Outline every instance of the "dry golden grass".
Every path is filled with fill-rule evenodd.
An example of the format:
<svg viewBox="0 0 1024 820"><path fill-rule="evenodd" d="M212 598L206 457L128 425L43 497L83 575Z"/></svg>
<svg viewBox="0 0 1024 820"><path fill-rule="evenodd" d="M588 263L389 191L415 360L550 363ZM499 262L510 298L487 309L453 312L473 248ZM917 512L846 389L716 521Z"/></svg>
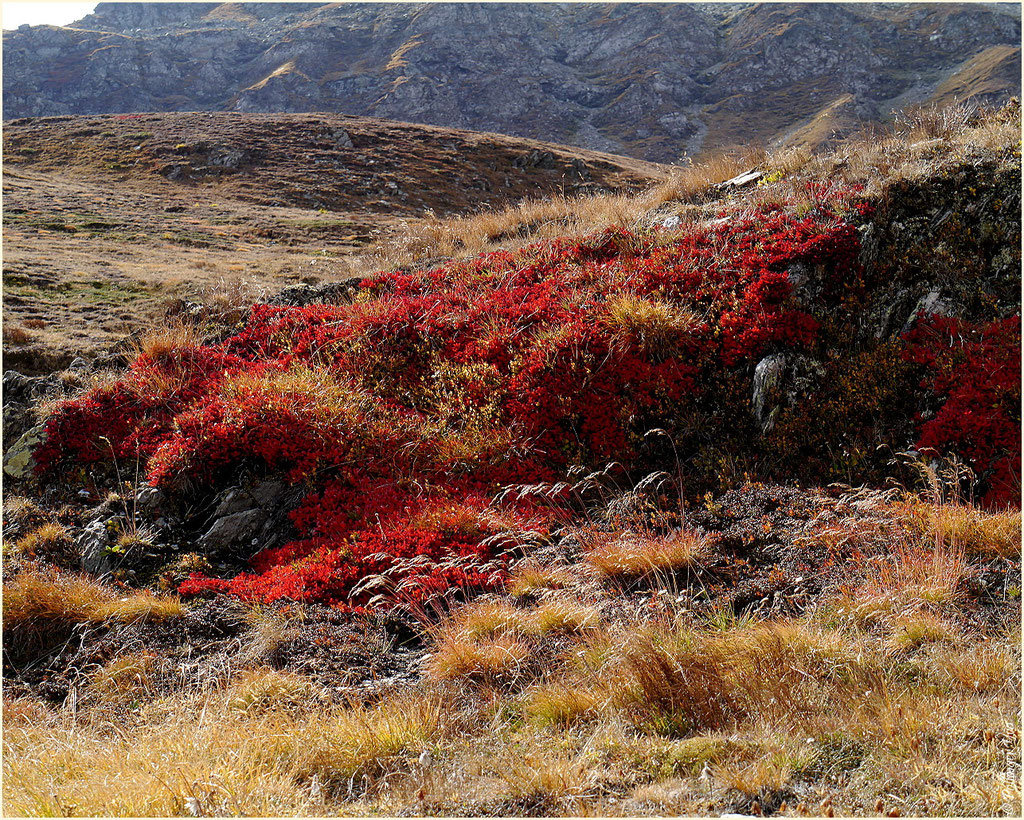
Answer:
<svg viewBox="0 0 1024 820"><path fill-rule="evenodd" d="M910 613L929 611L938 613L953 611L963 600L964 593L962 585L968 571L963 551L940 542L930 546L919 544L898 544L891 554L876 556L868 565L864 580L838 599L834 605L839 616L860 627L886 626Z"/></svg>
<svg viewBox="0 0 1024 820"><path fill-rule="evenodd" d="M226 378L220 388L224 401L230 404L243 404L248 401L258 401L269 411L304 417L324 436L332 436L347 423L354 429L360 412L373 399L349 380L338 379L323 367L299 364L282 371L263 374L238 373Z"/></svg>
<svg viewBox="0 0 1024 820"><path fill-rule="evenodd" d="M655 536L630 532L595 535L596 542L588 550L586 560L605 576L612 578L636 578L657 573L667 573L685 569L694 565L706 554L706 542L699 534L686 530L679 530L667 536Z"/></svg>
<svg viewBox="0 0 1024 820"><path fill-rule="evenodd" d="M53 722L59 718L59 714L56 709L44 701L31 697L9 697L5 694L3 701L3 722L6 729L24 726L40 726Z"/></svg>
<svg viewBox="0 0 1024 820"><path fill-rule="evenodd" d="M2 336L4 345L19 346L23 346L32 342L35 335L23 326L5 323L3 327Z"/></svg>
<svg viewBox="0 0 1024 820"><path fill-rule="evenodd" d="M698 164L673 170L666 179L640 194L615 194L549 197L541 200L525 200L500 210L468 216L441 219L434 217L403 224L387 238L370 247L367 254L353 263L354 272L368 273L376 270L431 263L439 259L468 257L500 247L514 249L541 239L568 236L580 236L609 227L635 228L650 211L669 201L690 201L698 198L718 184L748 169L764 157L759 152L733 153L710 155Z"/></svg>
<svg viewBox="0 0 1024 820"><path fill-rule="evenodd" d="M184 609L177 596L159 596L144 590L122 597L112 590L83 575L56 571L44 571L29 566L3 585L3 624L5 652L17 663L27 661L66 639L74 627L84 624L100 624L106 621L156 621L181 615Z"/></svg>
<svg viewBox="0 0 1024 820"><path fill-rule="evenodd" d="M168 618L181 616L184 612L180 599L176 596L157 595L146 590L140 590L129 595L115 598L96 607L91 613L92 619L98 621L114 620L122 622L145 621L160 621Z"/></svg>
<svg viewBox="0 0 1024 820"><path fill-rule="evenodd" d="M250 629L246 634L246 643L241 650L240 657L247 663L258 663L265 660L278 648L294 637L297 631L295 625L289 622L287 618L274 608L257 605L250 605L245 610L243 616L250 625Z"/></svg>
<svg viewBox="0 0 1024 820"><path fill-rule="evenodd" d="M1020 635L1018 627L1015 645L1012 638L1006 642L991 642L945 647L934 647L927 657L928 667L936 682L950 687L954 692L986 694L1000 694L1011 699L1019 698L1021 681Z"/></svg>
<svg viewBox="0 0 1024 820"><path fill-rule="evenodd" d="M122 598L115 592L84 575L26 569L4 586L3 609L3 626L5 630L44 623L57 622L72 624L103 621L109 619L126 622L136 620L159 620L183 614L181 601L175 596L157 596L143 589Z"/></svg>
<svg viewBox="0 0 1024 820"><path fill-rule="evenodd" d="M47 516L40 506L30 499L22 496L15 496L7 495L3 501L3 512L4 524L14 524L23 529L42 524Z"/></svg>
<svg viewBox="0 0 1024 820"><path fill-rule="evenodd" d="M300 748L297 760L300 780L318 774L322 783L346 783L355 775L369 775L375 777L398 765L410 765L412 759L458 723L460 713L442 698L414 694L372 707L355 707L337 712L307 728L313 743Z"/></svg>
<svg viewBox="0 0 1024 820"><path fill-rule="evenodd" d="M344 708L298 713L275 711L255 716L224 705L197 709L194 703L181 700L158 722L127 729L100 722L48 725L23 722L4 733L4 811L10 815L49 814L96 816L259 815L322 815L328 803L337 807L340 797L369 790L378 777L411 769L420 751L443 737L459 714L436 697L401 698L381 706Z"/></svg>
<svg viewBox="0 0 1024 820"><path fill-rule="evenodd" d="M183 351L195 349L202 344L202 338L197 328L191 324L179 321L173 321L161 325L144 336L139 340L133 353L136 356L146 356L156 362L163 363L173 362Z"/></svg>
<svg viewBox="0 0 1024 820"><path fill-rule="evenodd" d="M557 682L536 686L526 693L523 708L524 713L532 720L542 725L565 725L586 718L596 716L602 708L605 695L600 689L581 685L577 682Z"/></svg>
<svg viewBox="0 0 1024 820"><path fill-rule="evenodd" d="M57 522L48 522L32 530L18 540L14 546L14 553L32 559L40 559L63 566L71 564L77 557L74 541L69 530L63 525Z"/></svg>
<svg viewBox="0 0 1024 820"><path fill-rule="evenodd" d="M442 680L461 678L484 681L500 681L516 679L531 653L531 646L523 639L507 634L477 640L464 635L452 634L442 639L430 660L428 673L433 679Z"/></svg>
<svg viewBox="0 0 1024 820"><path fill-rule="evenodd" d="M220 324L234 324L243 320L252 304L268 299L269 291L267 286L240 276L223 277L216 282L205 285L198 293L198 297L204 308L204 319ZM227 270L237 273L246 270L242 264L227 265ZM216 263L209 263L209 270L216 269Z"/></svg>
<svg viewBox="0 0 1024 820"><path fill-rule="evenodd" d="M543 566L537 563L529 562L524 562L515 569L509 582L508 591L513 598L519 598L534 595L545 591L563 589L572 583L573 577L567 567L557 566Z"/></svg>
<svg viewBox="0 0 1024 820"><path fill-rule="evenodd" d="M308 707L322 696L320 689L307 677L293 673L266 668L246 671L232 684L227 693L227 704L230 709L251 714L256 714L278 710L296 710L304 707Z"/></svg>
<svg viewBox="0 0 1024 820"><path fill-rule="evenodd" d="M583 604L570 598L560 598L542 603L529 615L541 635L556 632L581 633L598 628L602 621L601 613L594 607Z"/></svg>
<svg viewBox="0 0 1024 820"><path fill-rule="evenodd" d="M115 729L98 717L71 716L26 698L5 702L4 799L8 814L169 815L189 813L283 815L457 813L501 804L504 813L542 809L549 814L643 814L654 806L676 815L720 814L758 801L768 809L790 793L790 814L802 800L817 814L823 800L842 816L872 815L877 801L905 815L946 814L991 815L1011 811L1022 794L1015 773L1021 746L1016 714L1020 681L1019 626L981 642L968 635L900 647L896 656L888 639L840 630L803 618L740 625L723 632L664 622L630 638L608 634L606 662L553 676L518 695L502 688L462 688L458 681L423 685L370 706L327 707L305 701L305 680L265 669L246 674L204 706L189 697L157 701L134 723ZM93 675L94 687L102 681L112 701L145 693L148 658L137 655L112 664ZM432 751L432 763L416 763L424 750ZM917 671L908 678L908 651ZM500 633L482 641L515 639Z"/></svg>
<svg viewBox="0 0 1024 820"><path fill-rule="evenodd" d="M919 648L927 643L942 642L954 643L961 635L961 631L953 624L935 613L926 611L912 611L899 614L888 623L890 644L896 649L905 651Z"/></svg>
<svg viewBox="0 0 1024 820"><path fill-rule="evenodd" d="M764 174L757 185L732 193L728 205L749 206L762 202L808 203L805 182L829 181L839 189L862 184L868 197L879 193L886 185L901 179L914 179L933 172L938 165L978 151L1020 155L1020 113L1018 104L995 112L979 112L969 106L918 109L901 117L889 131L873 130L816 156L803 148L785 147L771 154L756 150L722 153L701 158L689 167L674 169L665 180L640 193L561 197L521 202L497 211L446 219L432 218L404 224L369 247L363 256L350 260L353 273L368 274L378 270L438 263L442 259L467 257L499 248L516 249L539 240L559 236L578 237L614 226L633 229L647 225L655 210L664 216L672 213L685 222L708 217L699 206L707 199L719 200L727 194L716 187L744 172L757 169Z"/></svg>
<svg viewBox="0 0 1024 820"><path fill-rule="evenodd" d="M597 630L603 623L599 609L569 596L563 595L543 602L530 609L514 606L502 600L487 600L467 605L441 625L431 630L436 646L429 665L429 675L436 680L463 678L485 681L511 681L522 677L538 656L545 642L555 635L579 637Z"/></svg>
<svg viewBox="0 0 1024 820"><path fill-rule="evenodd" d="M109 705L139 702L153 697L155 692L154 674L160 662L154 654L147 652L137 652L114 658L89 676L86 692L88 701Z"/></svg>
<svg viewBox="0 0 1024 820"><path fill-rule="evenodd" d="M650 208L674 200L689 201L708 193L714 186L734 178L742 173L760 165L766 160L765 151L754 148L743 151L718 152L701 157L698 161L680 169L674 169L669 178L654 187L644 195L645 204Z"/></svg>
<svg viewBox="0 0 1024 820"><path fill-rule="evenodd" d="M505 784L509 799L534 807L543 807L560 804L566 813L573 814L576 807L592 800L598 786L598 777L584 752L547 748L535 741L523 750L503 749L501 754L493 763L494 771Z"/></svg>
<svg viewBox="0 0 1024 820"><path fill-rule="evenodd" d="M1009 558L1019 558L1021 554L1021 511L986 512L970 505L949 503L937 504L909 501L904 508L911 521L920 531L925 538L948 543L962 550L969 555L997 556Z"/></svg>
<svg viewBox="0 0 1024 820"><path fill-rule="evenodd" d="M723 728L742 713L743 707L738 690L723 659L702 641L698 642L694 634L672 630L655 630L637 635L627 643L615 664L609 667L603 682L611 693L612 702L620 708L632 713L639 728L682 736L695 732Z"/></svg>
<svg viewBox="0 0 1024 820"><path fill-rule="evenodd" d="M791 154L784 152L778 165L771 156L764 166L770 175L781 174L780 186L813 179L865 185L867 196L876 195L886 185L901 179L916 179L931 173L943 162L956 161L975 151L993 152L1007 156L1020 152L1020 109L1018 103L993 112L980 111L971 105L920 108L898 116L894 127L888 131L870 130L862 137L844 142L833 151L810 157L801 167Z"/></svg>
<svg viewBox="0 0 1024 820"><path fill-rule="evenodd" d="M455 634L471 640L495 637L501 635L521 636L535 631L535 626L527 612L502 601L489 600L470 605L462 609L454 621L449 625L447 635Z"/></svg>
<svg viewBox="0 0 1024 820"><path fill-rule="evenodd" d="M606 323L613 329L613 339L617 342L634 342L644 349L653 352L665 351L700 320L691 312L653 297L642 297L627 293L611 297L608 301Z"/></svg>

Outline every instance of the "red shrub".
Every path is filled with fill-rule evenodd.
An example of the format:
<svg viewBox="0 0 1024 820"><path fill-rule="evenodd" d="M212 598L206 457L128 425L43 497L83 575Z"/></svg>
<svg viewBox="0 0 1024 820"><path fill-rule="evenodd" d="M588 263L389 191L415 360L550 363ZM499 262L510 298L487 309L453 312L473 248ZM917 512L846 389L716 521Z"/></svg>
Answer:
<svg viewBox="0 0 1024 820"><path fill-rule="evenodd" d="M921 423L917 446L946 454L955 452L965 457L987 487L982 501L989 507L1020 503L1021 425L1021 325L1019 316L980 325L940 316L922 322L907 335L906 358L927 367L927 378L922 385L944 400L935 417Z"/></svg>
<svg viewBox="0 0 1024 820"><path fill-rule="evenodd" d="M505 577L483 501L504 484L554 480L573 462L600 464L612 459L635 464L642 433L654 426L672 427L697 402L713 410L716 395L734 396L757 359L774 348L811 349L817 342L819 323L792 303L787 269L797 263L823 267L825 291L845 295L861 285L856 230L822 203L800 218L779 207L711 226L671 241L612 229L580 241L563 239L544 242L514 253L501 251L419 273L384 273L366 281L354 305L291 308L257 305L243 330L217 347L203 347L161 365L139 359L118 382L63 405L48 423L48 442L37 455L44 469L128 454L145 460L149 481L165 485L184 475L213 485L242 461L255 460L310 488L292 517L301 539L256 556L249 573L227 580L193 577L180 588L185 595L218 590L253 600L307 600L354 608L397 598L415 602L459 588L495 589ZM609 320L609 299L624 296L667 304L694 320L661 327L656 346L642 344L643 333L618 333ZM538 526L527 507L519 508L520 527Z"/></svg>

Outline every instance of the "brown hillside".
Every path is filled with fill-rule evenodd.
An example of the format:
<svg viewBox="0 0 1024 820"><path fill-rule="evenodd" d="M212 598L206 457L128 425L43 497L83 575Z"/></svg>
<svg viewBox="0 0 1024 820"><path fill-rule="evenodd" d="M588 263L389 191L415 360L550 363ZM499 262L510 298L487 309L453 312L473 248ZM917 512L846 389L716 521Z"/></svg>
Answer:
<svg viewBox="0 0 1024 820"><path fill-rule="evenodd" d="M428 209L448 214L566 190L637 189L665 175L657 164L543 142L436 127L332 114L287 114L183 113L79 117L25 118L5 123L4 152L7 163L17 166L120 181L169 192L195 187L255 204L416 214ZM175 184L158 186L160 176Z"/></svg>
<svg viewBox="0 0 1024 820"><path fill-rule="evenodd" d="M179 301L233 303L292 284L351 276L348 258L377 236L387 235L429 215L456 215L536 197L606 191L629 193L664 177L666 169L655 164L528 140L340 115L189 114L33 118L11 121L4 126L4 366L34 372L61 367L79 355L92 355L126 334L147 324Z"/></svg>

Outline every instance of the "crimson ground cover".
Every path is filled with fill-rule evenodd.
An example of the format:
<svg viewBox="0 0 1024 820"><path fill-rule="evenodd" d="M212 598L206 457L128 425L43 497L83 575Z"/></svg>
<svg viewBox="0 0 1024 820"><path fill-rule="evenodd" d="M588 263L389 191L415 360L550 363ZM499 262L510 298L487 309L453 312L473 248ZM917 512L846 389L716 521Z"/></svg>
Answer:
<svg viewBox="0 0 1024 820"><path fill-rule="evenodd" d="M296 539L252 558L250 571L231 578L192 577L180 587L183 594L226 592L252 601L305 600L356 609L401 601L418 605L456 589L500 589L519 533L546 531L544 512L524 502L496 507L489 500L506 485L560 481L572 464L601 465L616 459L628 469L681 468L694 491L721 474L728 459L754 459L775 447L786 466L815 463L780 435L759 436L749 411L751 370L764 355L780 351L822 358L850 336L850 318L869 293L857 258L860 209L822 189L810 203L748 210L681 232L609 230L581 240L560 239L416 272L383 273L364 281L353 304L291 308L257 305L240 331L219 345L176 345L142 354L121 378L62 405L52 416L36 460L44 471L121 459L137 461L152 484L177 492L212 492L244 467L280 473L307 493L292 515ZM911 339L901 358L945 405L936 418L920 424L921 444L962 453L981 472L993 473L992 491L1001 493L1019 479L1020 448L1004 435L1009 424L1019 424L1020 388L1005 366L1020 346L1019 320L961 346L966 360L986 362L975 383L947 375L951 346L934 345L949 329ZM949 418L987 401L991 372L998 373L999 399L966 437ZM816 282L815 309L795 296L793 270L810 271ZM674 466L643 435L656 426L668 432ZM883 436L885 407L871 407L869 438Z"/></svg>

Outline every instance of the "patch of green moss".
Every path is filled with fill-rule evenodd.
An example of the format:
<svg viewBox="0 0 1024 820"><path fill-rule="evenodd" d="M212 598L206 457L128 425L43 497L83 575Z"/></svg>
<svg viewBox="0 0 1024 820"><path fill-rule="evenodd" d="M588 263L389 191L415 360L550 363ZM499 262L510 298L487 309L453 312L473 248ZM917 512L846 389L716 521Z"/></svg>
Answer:
<svg viewBox="0 0 1024 820"><path fill-rule="evenodd" d="M5 275L4 285L6 290L10 295L33 301L41 301L51 303L63 303L68 302L113 305L122 305L136 300L151 293L143 284L134 282L119 283L106 280L76 280L44 285L31 282L26 276L16 275L10 278Z"/></svg>

